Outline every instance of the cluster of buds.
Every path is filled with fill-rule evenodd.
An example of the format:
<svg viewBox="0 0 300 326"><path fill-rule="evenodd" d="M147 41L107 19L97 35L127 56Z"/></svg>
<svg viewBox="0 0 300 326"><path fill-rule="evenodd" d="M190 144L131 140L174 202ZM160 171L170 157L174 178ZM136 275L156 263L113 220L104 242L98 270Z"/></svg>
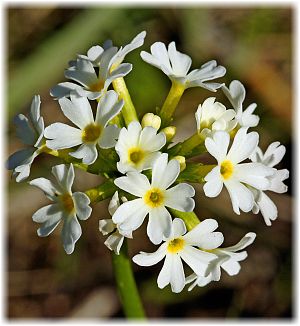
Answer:
<svg viewBox="0 0 300 326"><path fill-rule="evenodd" d="M125 238L134 238L134 233L147 219L147 235L153 244L160 247L153 253L140 252L132 258L135 263L142 266L151 266L164 259L164 263L157 280L160 289L170 284L173 292L181 292L186 284L192 283L188 290L220 280L222 268L230 275L236 275L240 270L240 262L247 257L246 247L253 243L256 233L248 232L235 246L221 247L224 240L223 233L215 231L219 225L216 219L199 220L195 213L194 188L189 183L203 183L204 194L208 197L218 197L224 185L228 192L234 213L246 212L261 213L266 224L270 225L277 218L278 212L275 204L267 195L268 191L282 193L287 191L287 187L283 182L290 175L286 169L278 170L275 166L282 160L286 148L278 142L273 142L264 153L259 147L259 133L248 130L258 125L259 117L254 114L256 103L244 108L245 89L241 82L234 80L227 86L214 80L225 75L226 69L213 60L189 72L192 62L189 56L178 51L173 41L167 46L159 41L152 45L150 53L141 51L141 59L160 70L172 81L172 87L163 105L155 113L146 113L140 121L125 84L124 78L132 69L132 64L123 62L127 54L143 45L146 32L141 32L129 44L120 48L113 45L111 41L90 48L86 55L78 55L65 71L65 77L71 81L60 83L51 89L50 94L56 99L64 115L73 125L55 122L46 127L40 112L40 96L34 96L29 117L19 114L15 119L17 134L27 147L11 155L6 166L12 170L17 182L25 181L30 175L31 166L38 155L51 155L61 158L63 164L52 167L53 181L42 177L32 180L28 183L41 189L52 203L35 211L32 220L41 224L37 232L40 237L49 236L62 221L61 237L66 254L71 254L82 233L79 221L90 218L93 203L112 198L107 209L112 218L99 220L99 231L108 236L104 244L118 255ZM195 109L195 134L175 145L173 141L176 131L173 121L173 116L178 103L185 90L191 87L199 87L213 92L222 91L228 99L229 109L213 97L209 97ZM106 180L97 187L80 192L73 192L74 167L96 175L102 175ZM208 153L216 160L215 164L206 165L187 161L193 157ZM183 262L192 269L193 274L186 277Z"/></svg>

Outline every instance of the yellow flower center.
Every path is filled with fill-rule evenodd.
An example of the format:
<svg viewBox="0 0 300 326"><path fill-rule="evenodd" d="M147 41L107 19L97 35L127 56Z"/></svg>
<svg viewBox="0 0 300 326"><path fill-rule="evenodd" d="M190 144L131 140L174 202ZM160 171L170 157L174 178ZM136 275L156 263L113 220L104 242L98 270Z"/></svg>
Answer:
<svg viewBox="0 0 300 326"><path fill-rule="evenodd" d="M89 90L93 92L99 92L103 89L104 85L104 81L100 80L99 79L96 83L89 85Z"/></svg>
<svg viewBox="0 0 300 326"><path fill-rule="evenodd" d="M184 248L185 242L183 239L184 238L176 238L172 240L168 243L167 249L170 253L174 254L179 252Z"/></svg>
<svg viewBox="0 0 300 326"><path fill-rule="evenodd" d="M234 169L233 163L229 160L224 160L221 164L220 168L220 172L223 178L223 179L227 180L228 179L232 176Z"/></svg>
<svg viewBox="0 0 300 326"><path fill-rule="evenodd" d="M144 151L137 147L133 147L128 150L128 161L135 164L139 164L144 158L145 154Z"/></svg>
<svg viewBox="0 0 300 326"><path fill-rule="evenodd" d="M59 198L62 204L63 208L67 213L71 213L73 212L75 208L72 196L68 193L66 193L61 195L60 194Z"/></svg>
<svg viewBox="0 0 300 326"><path fill-rule="evenodd" d="M148 190L144 196L144 200L147 205L153 208L156 207L158 207L162 205L164 201L164 195L162 191L158 188L153 188L149 190Z"/></svg>
<svg viewBox="0 0 300 326"><path fill-rule="evenodd" d="M91 143L96 142L99 138L101 134L101 126L96 124L91 123L84 128L82 132L82 141L85 143Z"/></svg>

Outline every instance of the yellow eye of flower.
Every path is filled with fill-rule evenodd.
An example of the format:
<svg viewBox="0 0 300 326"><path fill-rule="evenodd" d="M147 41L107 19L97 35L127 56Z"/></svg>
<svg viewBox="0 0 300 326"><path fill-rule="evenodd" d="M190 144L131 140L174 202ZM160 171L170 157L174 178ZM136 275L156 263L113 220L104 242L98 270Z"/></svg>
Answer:
<svg viewBox="0 0 300 326"><path fill-rule="evenodd" d="M148 190L144 196L144 200L146 204L153 208L154 207L158 207L162 205L164 201L164 195L162 191L158 188L153 188L149 190Z"/></svg>
<svg viewBox="0 0 300 326"><path fill-rule="evenodd" d="M223 179L227 180L228 179L232 176L234 169L233 163L229 160L224 160L221 164L220 168L220 172L223 178Z"/></svg>
<svg viewBox="0 0 300 326"><path fill-rule="evenodd" d="M84 143L95 142L98 140L101 134L101 126L97 125L92 123L92 124L87 125L83 130L82 133L82 140Z"/></svg>
<svg viewBox="0 0 300 326"><path fill-rule="evenodd" d="M89 86L89 90L93 92L99 92L103 89L104 85L104 81L100 80L95 83L90 85Z"/></svg>
<svg viewBox="0 0 300 326"><path fill-rule="evenodd" d="M73 212L74 208L75 208L72 196L68 193L62 194L64 195L59 196L59 198L65 211L69 213Z"/></svg>
<svg viewBox="0 0 300 326"><path fill-rule="evenodd" d="M142 150L139 148L135 147L128 150L128 160L133 163L136 164L140 163L144 158L145 154L143 150Z"/></svg>
<svg viewBox="0 0 300 326"><path fill-rule="evenodd" d="M168 243L167 249L169 252L174 254L177 253L182 250L185 244L185 241L181 238L176 238L172 240Z"/></svg>

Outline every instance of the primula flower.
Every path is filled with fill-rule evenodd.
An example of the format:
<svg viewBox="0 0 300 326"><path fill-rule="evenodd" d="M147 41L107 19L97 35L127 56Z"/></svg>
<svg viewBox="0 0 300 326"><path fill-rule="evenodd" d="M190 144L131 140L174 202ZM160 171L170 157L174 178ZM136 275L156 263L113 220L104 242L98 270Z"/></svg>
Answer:
<svg viewBox="0 0 300 326"><path fill-rule="evenodd" d="M205 138L211 135L213 131L219 130L223 130L229 132L233 130L237 123L235 119L235 111L231 109L227 110L225 106L219 102L215 102L215 97L210 97L204 101L202 105L200 104L195 114L197 125L197 129L199 134Z"/></svg>
<svg viewBox="0 0 300 326"><path fill-rule="evenodd" d="M230 84L228 89L224 84L222 87L223 92L231 103L236 112L236 119L240 127L254 127L258 125L259 121L259 117L253 113L257 106L257 104L253 103L248 106L247 109L243 110L243 104L245 97L246 92L244 87L242 83L237 80L233 80Z"/></svg>
<svg viewBox="0 0 300 326"><path fill-rule="evenodd" d="M250 187L250 189L253 193L255 201L255 204L253 208L253 213L257 214L260 211L265 221L266 225L270 226L274 220L278 217L278 211L276 206L269 196L265 194L265 192ZM269 146L264 154L261 149L257 147L254 153L249 158L254 162L261 163L267 166L272 168L280 162L285 154L286 150L285 147L278 142L273 142ZM265 190L272 191L278 193L283 193L287 191L287 186L282 182L289 177L289 171L286 169L278 170L274 168L274 174L268 178L270 182L269 187Z"/></svg>
<svg viewBox="0 0 300 326"><path fill-rule="evenodd" d="M221 268L223 269L231 276L237 275L240 271L241 267L239 262L247 258L247 251L237 252L244 249L248 246L252 244L256 237L256 233L250 232L245 235L236 245L224 248L216 248L209 251L217 256L217 258L211 261L208 266L207 271L205 276L194 273L186 278L186 284L193 283L188 289L190 292L196 285L202 287L208 284L212 281L219 281L221 276Z"/></svg>
<svg viewBox="0 0 300 326"><path fill-rule="evenodd" d="M158 134L155 128L148 126L142 129L140 122L134 121L129 124L127 130L124 126L120 132L115 148L121 160L117 164L118 170L122 173L136 171L140 172L152 168L154 161L162 154L158 151L166 144L166 135L162 132Z"/></svg>
<svg viewBox="0 0 300 326"><path fill-rule="evenodd" d="M177 293L183 290L185 283L185 277L182 260L198 275L205 275L209 263L217 257L215 254L211 253L211 251L219 246L223 241L223 235L219 232L212 232L218 227L218 223L212 219L207 219L200 223L193 229L190 232L186 233L186 228L184 223L181 219L175 218L172 223L170 235L168 237L164 237L164 242L155 253L149 253L141 252L133 257L133 261L140 266L150 266L154 265L165 258L164 263L157 280L158 287L163 288L169 284L171 284L172 291ZM194 248L196 247L200 247L202 249Z"/></svg>
<svg viewBox="0 0 300 326"><path fill-rule="evenodd" d="M16 126L16 131L18 138L26 145L31 146L21 150L20 150L11 155L8 159L6 164L8 169L13 171L13 175L16 176L16 181L20 182L24 180L28 177L30 173L31 165L36 157L40 154L40 149L43 144L44 126L44 121L40 114L40 95L35 95L32 101L29 115L29 119L22 114L19 114L15 117L14 122Z"/></svg>
<svg viewBox="0 0 300 326"><path fill-rule="evenodd" d="M152 171L152 179L151 184L146 176L137 172L128 172L127 176L122 177L115 179L115 184L121 189L139 198L124 203L117 209L112 218L114 223L119 224L119 229L127 231L133 231L140 227L144 220L147 214L149 214L149 220L147 228L147 233L151 241L155 244L159 244L162 240L164 236L168 237L170 233L172 218L166 207L174 208L180 211L189 212L193 210L195 204L192 198L195 193L194 188L188 184L182 183L168 189L176 180L180 172L180 163L176 160L172 160L168 163L168 155L164 153L155 161Z"/></svg>
<svg viewBox="0 0 300 326"><path fill-rule="evenodd" d="M196 69L188 73L192 62L191 57L176 50L175 42L171 42L168 46L168 51L164 43L160 42L156 42L151 47L151 54L144 51L141 52L141 56L144 61L160 69L168 76L171 81L184 85L185 88L196 87L198 86L207 89L211 91L215 91L223 85L219 83L209 82L208 81L224 76L227 70L222 66L218 66L215 60L210 61L202 65L200 69Z"/></svg>
<svg viewBox="0 0 300 326"><path fill-rule="evenodd" d="M84 220L88 219L91 214L92 210L90 206L90 200L88 196L81 192L72 193L72 187L74 179L74 169L72 163L69 168L66 165L62 164L53 167L52 172L58 184L56 184L49 180L44 178L38 178L29 182L29 184L40 188L50 200L54 202L54 203L41 208L33 214L32 218L34 222L42 223L42 226L37 230L37 234L41 237L48 236L58 225L63 220L63 226L61 234L63 246L67 254L71 254L74 250L75 244L82 234L81 227L77 218Z"/></svg>
<svg viewBox="0 0 300 326"><path fill-rule="evenodd" d="M228 132L220 131L215 132L212 138L206 138L205 143L206 148L211 155L218 161L218 165L211 170L205 177L206 182L203 188L206 196L211 197L219 196L224 184L228 191L231 199L234 212L240 215L240 209L245 212L249 212L253 208L254 202L254 197L252 192L247 185L260 190L265 190L271 185L268 177L274 174L274 170L260 163L239 163L249 158L257 147L259 135L255 132L247 133L247 128L240 128L235 136L229 152L228 149L230 138Z"/></svg>
<svg viewBox="0 0 300 326"><path fill-rule="evenodd" d="M80 84L69 82L60 83L51 89L50 94L55 97L58 98L69 96L71 92L75 90L79 95L90 98L92 100L100 97L105 93L112 82L114 80L121 77L125 77L132 69L132 65L128 63L122 63L126 55L130 52L143 44L146 33L142 32L132 40L132 42L124 47L119 49L116 47L112 46L111 42L105 42L105 46L94 46L88 50L87 55L78 55L77 61L71 61L70 66L65 72L65 77ZM96 67L98 71L98 74L95 69Z"/></svg>
<svg viewBox="0 0 300 326"><path fill-rule="evenodd" d="M119 255L121 247L123 243L124 239L124 237L131 238L132 238L132 232L126 232L119 229L118 225L113 222L112 219L101 219L99 222L99 231L104 235L106 235L110 234L104 243L109 249L114 251L117 255ZM112 216L120 205L118 193L118 191L116 191L113 196L109 204L108 209L109 212L111 216ZM122 202L126 202L127 201L126 197L121 197Z"/></svg>
<svg viewBox="0 0 300 326"><path fill-rule="evenodd" d="M71 99L63 98L58 101L65 116L75 124L78 128L72 127L62 123L56 123L52 124L45 129L45 137L49 139L45 144L50 148L56 150L75 147L73 146L82 145L74 152L68 154L83 161L82 162L88 165L94 163L98 155L97 148L97 144L102 148L110 148L115 146L119 132L119 128L115 125L108 125L108 122L113 118L121 111L123 104L123 100L119 101L117 93L113 91L108 91L100 100L98 103L96 118L94 119L92 110L89 101L83 97L79 97L75 94L71 94Z"/></svg>

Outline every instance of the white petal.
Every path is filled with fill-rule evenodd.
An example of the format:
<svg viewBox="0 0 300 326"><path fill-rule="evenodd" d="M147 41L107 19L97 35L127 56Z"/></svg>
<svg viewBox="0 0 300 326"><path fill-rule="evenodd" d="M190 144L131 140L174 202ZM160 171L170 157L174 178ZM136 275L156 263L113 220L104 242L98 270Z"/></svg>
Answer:
<svg viewBox="0 0 300 326"><path fill-rule="evenodd" d="M52 88L51 89L49 94L57 99L59 99L68 96L70 96L71 91L73 91L76 89L80 88L81 86L78 85L70 82L63 82L65 83L60 83Z"/></svg>
<svg viewBox="0 0 300 326"><path fill-rule="evenodd" d="M205 177L204 179L206 182L203 187L204 192L207 197L215 197L219 195L223 187L223 182L221 178L220 171L220 166L217 166L211 170Z"/></svg>
<svg viewBox="0 0 300 326"><path fill-rule="evenodd" d="M161 132L162 133L157 134L157 130L155 128L148 126L146 126L141 132L140 137L139 144L143 149L147 151L154 152L159 150L164 146L166 142L166 138L165 134Z"/></svg>
<svg viewBox="0 0 300 326"><path fill-rule="evenodd" d="M35 152L36 149L34 148L26 148L12 154L8 159L6 163L6 168L10 170L12 170L21 165L27 164L32 161L31 160L34 152Z"/></svg>
<svg viewBox="0 0 300 326"><path fill-rule="evenodd" d="M229 259L221 265L224 270L231 276L236 275L238 274L241 268L240 264L236 261L232 259Z"/></svg>
<svg viewBox="0 0 300 326"><path fill-rule="evenodd" d="M141 164L139 168L135 166L137 169L137 171L141 170L141 171L149 169L153 169L152 168L156 160L160 157L161 153L162 152L155 152L151 153L147 153L144 158L143 164Z"/></svg>
<svg viewBox="0 0 300 326"><path fill-rule="evenodd" d="M36 211L33 215L32 218L34 222L42 223L46 222L50 218L55 220L56 222L62 217L62 213L61 208L59 204L51 204L46 206L45 206Z"/></svg>
<svg viewBox="0 0 300 326"><path fill-rule="evenodd" d="M60 222L62 217L61 214L55 214L51 216L49 216L49 217L42 225L37 231L38 236L42 237L46 237L47 236L54 231L54 230L58 225Z"/></svg>
<svg viewBox="0 0 300 326"><path fill-rule="evenodd" d="M122 235L117 231L116 231L108 237L104 243L109 249L115 252L115 254L119 255L120 254L120 250L124 240L124 236Z"/></svg>
<svg viewBox="0 0 300 326"><path fill-rule="evenodd" d="M213 232L216 228L217 230L218 225L217 221L213 219L205 219L205 220L201 222L185 235L184 236L185 241L189 244L192 245L198 245L199 241L202 241L202 238Z"/></svg>
<svg viewBox="0 0 300 326"><path fill-rule="evenodd" d="M158 187L162 189L167 189L170 185L174 183L178 176L180 172L180 165L178 161L173 159L168 164L168 154L164 153L160 155L160 156L155 162L152 171L152 181L151 185L154 187Z"/></svg>
<svg viewBox="0 0 300 326"><path fill-rule="evenodd" d="M241 82L237 80L235 80L231 82L229 86L229 90L225 85L223 87L222 85L222 90L231 103L234 109L236 109L242 106L242 104L245 98L245 93L246 95L245 89Z"/></svg>
<svg viewBox="0 0 300 326"><path fill-rule="evenodd" d="M269 186L268 190L278 193L283 193L287 191L287 186L282 182L289 177L289 172L287 169L283 169L281 170L275 170L274 175L269 178L270 182L270 186Z"/></svg>
<svg viewBox="0 0 300 326"><path fill-rule="evenodd" d="M116 225L113 223L112 219L103 219L99 220L99 231L104 235L106 235L112 232L116 229Z"/></svg>
<svg viewBox="0 0 300 326"><path fill-rule="evenodd" d="M151 266L156 264L164 258L166 254L166 243L163 243L158 249L158 250L152 253L149 253L141 252L133 257L132 260L137 264L141 266Z"/></svg>
<svg viewBox="0 0 300 326"><path fill-rule="evenodd" d="M253 152L257 146L258 144L259 136L257 132L251 132L247 135L247 128L243 128L239 129L235 136L233 143L227 155L228 159L237 164L237 163L241 162L250 157Z"/></svg>
<svg viewBox="0 0 300 326"><path fill-rule="evenodd" d="M220 232L211 232L213 233L206 234L201 236L201 238L198 238L197 244L195 241L194 244L203 249L208 250L214 249L218 247L223 243L224 239L224 237L222 233Z"/></svg>
<svg viewBox="0 0 300 326"><path fill-rule="evenodd" d="M186 76L187 73L190 68L192 62L191 58L187 55L180 52L176 50L176 47L175 42L171 42L168 47L168 52L169 56L172 66L174 74L180 76Z"/></svg>
<svg viewBox="0 0 300 326"><path fill-rule="evenodd" d="M36 141L37 137L37 135L33 128L31 126L27 117L26 118L23 114L19 114L14 118L14 122L16 126L16 132L17 136L24 144L29 145L34 145Z"/></svg>
<svg viewBox="0 0 300 326"><path fill-rule="evenodd" d="M213 134L213 138L207 137L205 140L205 146L207 150L212 156L216 158L216 159L219 163L225 159L229 144L230 138L230 137L228 133L224 131L217 131Z"/></svg>
<svg viewBox="0 0 300 326"><path fill-rule="evenodd" d="M278 215L278 210L276 206L272 200L263 192L262 192L259 200L258 203L260 211L265 221L266 225L271 226L272 222L270 221L273 221L277 219Z"/></svg>
<svg viewBox="0 0 300 326"><path fill-rule="evenodd" d="M76 213L77 217L81 220L85 220L89 218L91 214L92 210L92 208L88 205L90 204L90 200L88 196L84 193L80 192L75 192L72 197L73 197L75 208Z"/></svg>
<svg viewBox="0 0 300 326"><path fill-rule="evenodd" d="M170 254L167 254L165 258L163 266L158 276L157 281L158 287L161 289L168 285L170 283L171 279L172 272L173 259L174 255Z"/></svg>
<svg viewBox="0 0 300 326"><path fill-rule="evenodd" d="M185 224L183 220L179 218L175 218L172 223L171 234L170 238L177 238L181 236L186 233L186 228Z"/></svg>
<svg viewBox="0 0 300 326"><path fill-rule="evenodd" d="M76 63L76 67L71 67L66 70L65 71L65 76L66 78L74 80L88 88L90 84L91 85L97 83L97 76L93 67L92 63L87 60L81 59L77 59Z"/></svg>
<svg viewBox="0 0 300 326"><path fill-rule="evenodd" d="M98 154L97 149L95 144L84 143L74 152L69 153L69 155L79 159L82 159L82 163L89 165L94 163L96 160L98 156Z"/></svg>
<svg viewBox="0 0 300 326"><path fill-rule="evenodd" d="M82 131L78 129L62 123L54 123L45 128L45 132L44 134L46 138L51 139L46 141L47 148L48 147L52 149L59 149L70 148L78 145L82 143L81 132Z"/></svg>
<svg viewBox="0 0 300 326"><path fill-rule="evenodd" d="M112 217L113 223L117 224L125 222L131 217L139 219L144 219L147 213L144 213L144 209L145 205L142 199L136 199L124 203L118 207L118 208ZM143 214L140 214L142 210Z"/></svg>
<svg viewBox="0 0 300 326"><path fill-rule="evenodd" d="M35 186L39 188L46 194L51 197L55 197L55 195L57 191L58 190L56 185L51 181L47 179L43 178L36 178L38 179L34 179L29 182L30 185Z"/></svg>
<svg viewBox="0 0 300 326"><path fill-rule="evenodd" d="M256 237L256 234L252 232L250 232L246 234L236 245L224 248L222 249L229 251L234 252L242 250L253 243Z"/></svg>
<svg viewBox="0 0 300 326"><path fill-rule="evenodd" d="M71 254L74 250L75 244L78 240L82 234L81 227L76 217L74 216L75 217L65 219L61 235L63 243L64 248L67 254Z"/></svg>
<svg viewBox="0 0 300 326"><path fill-rule="evenodd" d="M110 201L108 206L108 210L111 216L112 216L120 205L119 197L118 192L117 190L112 197Z"/></svg>
<svg viewBox="0 0 300 326"><path fill-rule="evenodd" d="M150 188L150 184L149 181L146 176L140 173L134 172L128 172L127 176L121 177L114 180L115 185L121 189L134 195L140 197L142 197L145 193Z"/></svg>
<svg viewBox="0 0 300 326"><path fill-rule="evenodd" d="M264 155L265 158L271 157L267 165L271 167L273 167L279 163L282 159L286 152L286 149L284 145L280 145L280 143L278 142L273 142L273 143L269 145Z"/></svg>
<svg viewBox="0 0 300 326"><path fill-rule="evenodd" d="M74 181L74 177L75 177L73 165L71 163L68 168L68 166L64 164L59 164L61 165L57 165L52 168L52 173L55 177L58 183L63 190L70 193L72 192L71 189Z"/></svg>
<svg viewBox="0 0 300 326"><path fill-rule="evenodd" d="M149 211L149 219L147 227L147 235L148 235L151 242L155 244L160 244L163 239L163 237L167 238L170 236L172 220L170 214L165 207L159 207L153 209Z"/></svg>
<svg viewBox="0 0 300 326"><path fill-rule="evenodd" d="M165 206L169 207L185 212L190 212L194 210L195 204L194 200L191 197L195 195L195 191L193 187L190 185L185 183L181 183L169 189L165 192Z"/></svg>
<svg viewBox="0 0 300 326"><path fill-rule="evenodd" d="M173 255L172 264L171 280L170 282L172 291L176 293L178 293L182 291L185 285L185 276L183 266L181 259L179 255Z"/></svg>
<svg viewBox="0 0 300 326"><path fill-rule="evenodd" d="M110 148L115 146L119 135L120 129L115 125L107 125L109 126L105 127L98 142L100 147L103 148Z"/></svg>

